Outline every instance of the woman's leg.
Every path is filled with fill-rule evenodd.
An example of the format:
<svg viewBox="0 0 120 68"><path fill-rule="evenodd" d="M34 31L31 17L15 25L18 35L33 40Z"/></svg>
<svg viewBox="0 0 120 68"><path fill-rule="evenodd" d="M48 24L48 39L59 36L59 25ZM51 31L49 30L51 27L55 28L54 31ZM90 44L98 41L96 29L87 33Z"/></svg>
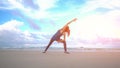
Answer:
<svg viewBox="0 0 120 68"><path fill-rule="evenodd" d="M67 52L67 50L66 41L63 41L64 47L64 53L69 54L69 52Z"/></svg>
<svg viewBox="0 0 120 68"><path fill-rule="evenodd" d="M43 53L47 53L46 52L50 46L53 42L53 40L50 40L50 41Z"/></svg>
<svg viewBox="0 0 120 68"><path fill-rule="evenodd" d="M68 51L67 53L67 50L66 41L65 41L61 39L57 41L60 42L64 44L64 53L70 54L69 53Z"/></svg>

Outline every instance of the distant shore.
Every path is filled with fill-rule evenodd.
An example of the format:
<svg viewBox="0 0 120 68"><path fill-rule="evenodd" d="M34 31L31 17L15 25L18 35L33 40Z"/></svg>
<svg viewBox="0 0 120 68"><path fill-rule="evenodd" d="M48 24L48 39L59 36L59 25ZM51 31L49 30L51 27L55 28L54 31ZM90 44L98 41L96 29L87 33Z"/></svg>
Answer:
<svg viewBox="0 0 120 68"><path fill-rule="evenodd" d="M73 52L120 52L120 48L68 48L68 51ZM32 51L30 50L37 51L42 51L46 48L0 48L0 50L25 50L28 51L26 50L30 51L28 50ZM49 48L48 51L55 51L59 52L60 51L64 51L63 48Z"/></svg>

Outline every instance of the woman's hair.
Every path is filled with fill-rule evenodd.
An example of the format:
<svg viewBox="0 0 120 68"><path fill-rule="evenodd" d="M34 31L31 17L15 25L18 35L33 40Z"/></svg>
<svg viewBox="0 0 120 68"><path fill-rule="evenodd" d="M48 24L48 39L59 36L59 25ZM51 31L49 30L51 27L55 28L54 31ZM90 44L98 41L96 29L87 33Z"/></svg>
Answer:
<svg viewBox="0 0 120 68"><path fill-rule="evenodd" d="M70 30L68 25L65 29L65 33L66 31L68 36L70 35Z"/></svg>

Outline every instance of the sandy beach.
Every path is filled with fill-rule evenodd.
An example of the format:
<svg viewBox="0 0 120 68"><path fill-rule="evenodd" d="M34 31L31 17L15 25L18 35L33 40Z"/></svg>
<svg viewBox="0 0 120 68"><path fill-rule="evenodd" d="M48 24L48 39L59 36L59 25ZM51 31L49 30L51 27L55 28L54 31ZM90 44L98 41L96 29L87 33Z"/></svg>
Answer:
<svg viewBox="0 0 120 68"><path fill-rule="evenodd" d="M120 52L105 52L101 51L97 52L72 52L71 50L70 54L66 54L62 52L64 51L49 51L46 53L45 54L43 53L39 50L19 50L21 49L17 50L10 50L4 49L6 50L0 50L0 68L120 68Z"/></svg>

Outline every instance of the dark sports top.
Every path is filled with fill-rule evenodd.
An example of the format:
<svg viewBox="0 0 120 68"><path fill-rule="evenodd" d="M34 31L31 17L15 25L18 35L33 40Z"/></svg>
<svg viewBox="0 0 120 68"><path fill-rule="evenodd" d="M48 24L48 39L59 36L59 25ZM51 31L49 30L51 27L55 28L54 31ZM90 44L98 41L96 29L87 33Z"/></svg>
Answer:
<svg viewBox="0 0 120 68"><path fill-rule="evenodd" d="M59 40L62 35L63 34L59 31L61 30L59 30L53 35L52 40L57 40L55 41Z"/></svg>

